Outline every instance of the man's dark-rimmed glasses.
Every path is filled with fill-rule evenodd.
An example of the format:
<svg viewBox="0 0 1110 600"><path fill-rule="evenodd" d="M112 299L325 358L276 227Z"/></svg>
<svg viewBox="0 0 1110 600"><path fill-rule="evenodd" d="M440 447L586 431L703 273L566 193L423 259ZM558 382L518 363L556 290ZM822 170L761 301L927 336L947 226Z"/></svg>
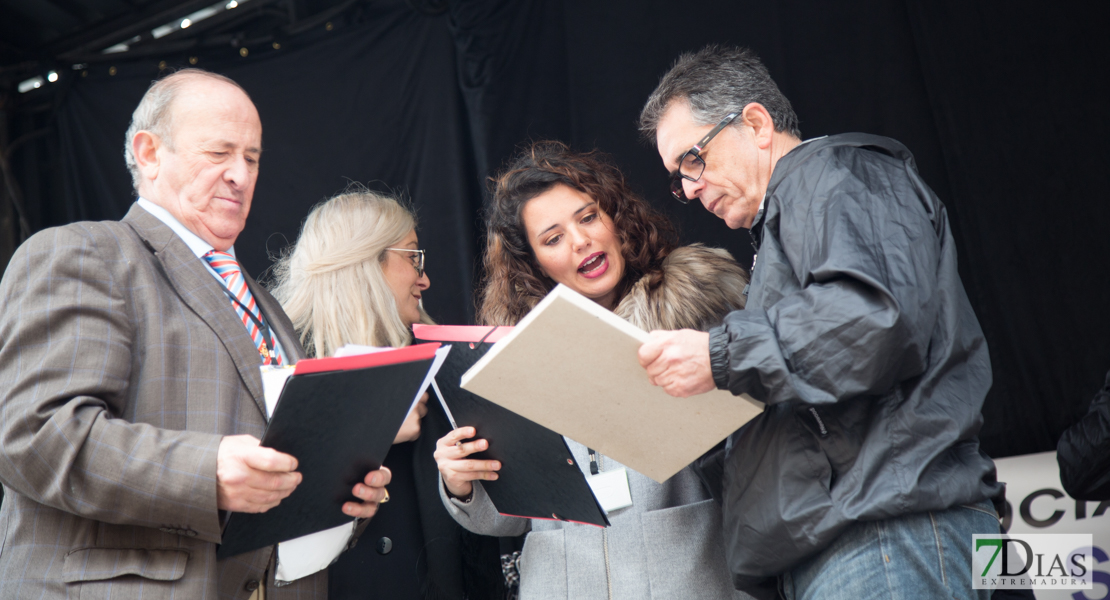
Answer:
<svg viewBox="0 0 1110 600"><path fill-rule="evenodd" d="M671 193L675 199L684 204L688 203L690 199L686 197L682 180L697 182L703 174L706 165L700 154L711 140L740 114L735 112L729 114L703 138L689 150L678 159L678 170L672 174L670 183Z"/></svg>

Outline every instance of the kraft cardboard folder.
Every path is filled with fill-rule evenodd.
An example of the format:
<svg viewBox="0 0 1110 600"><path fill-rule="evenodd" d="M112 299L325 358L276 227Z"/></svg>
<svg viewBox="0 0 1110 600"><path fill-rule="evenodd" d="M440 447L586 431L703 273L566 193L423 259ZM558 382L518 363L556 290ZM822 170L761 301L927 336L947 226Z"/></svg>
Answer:
<svg viewBox="0 0 1110 600"><path fill-rule="evenodd" d="M217 557L224 558L268 546L349 522L350 518L340 510L344 502L357 500L350 491L367 473L380 467L422 384L440 344L423 344L399 349L342 358L308 359L298 362L293 375L286 382L262 440L262 444L296 457L303 480L290 496L265 513L231 513Z"/></svg>
<svg viewBox="0 0 1110 600"><path fill-rule="evenodd" d="M762 404L746 395L736 396L722 389L684 399L670 396L661 388L651 385L636 353L648 334L569 288L559 285L461 377L461 387L619 461L658 482L665 481L764 410Z"/></svg>
<svg viewBox="0 0 1110 600"><path fill-rule="evenodd" d="M444 326L414 325L414 335L419 340L452 343L452 350L436 376L439 391L443 394L444 409L457 426L474 426L478 437L489 441L488 450L470 456L477 459L501 461L502 465L498 480L481 482L499 513L510 516L562 520L608 527L609 522L561 435L459 387L461 375L484 355L494 342L511 331L512 327Z"/></svg>

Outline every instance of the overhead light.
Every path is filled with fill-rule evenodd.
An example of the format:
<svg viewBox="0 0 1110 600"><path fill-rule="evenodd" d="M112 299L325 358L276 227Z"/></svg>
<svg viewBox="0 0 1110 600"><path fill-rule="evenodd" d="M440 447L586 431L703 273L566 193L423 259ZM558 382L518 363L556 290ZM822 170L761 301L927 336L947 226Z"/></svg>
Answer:
<svg viewBox="0 0 1110 600"><path fill-rule="evenodd" d="M176 22L172 24L167 24L156 28L152 31L152 35L154 39L158 39L181 28L179 23Z"/></svg>
<svg viewBox="0 0 1110 600"><path fill-rule="evenodd" d="M206 7L187 15L178 21L166 24L152 30L153 37L157 39L181 29L185 29L201 21L230 8L234 8L231 4L238 6L237 2L228 3L222 2Z"/></svg>
<svg viewBox="0 0 1110 600"><path fill-rule="evenodd" d="M250 0L222 0L217 3L196 11L181 18L153 29L151 33L153 39L159 39L177 31L185 29L201 21L226 10L233 9ZM102 53L112 53L127 52L131 45L140 41L141 36L136 36L130 39L103 50Z"/></svg>
<svg viewBox="0 0 1110 600"><path fill-rule="evenodd" d="M101 51L104 54L127 52L131 44L137 43L141 40L141 36L136 35L129 39Z"/></svg>
<svg viewBox="0 0 1110 600"><path fill-rule="evenodd" d="M45 82L42 76L37 76L20 82L18 86L18 91L21 93L25 93L35 89L41 88Z"/></svg>
<svg viewBox="0 0 1110 600"><path fill-rule="evenodd" d="M57 72L52 70L48 72L47 77L47 81L53 83L58 81L59 77Z"/></svg>

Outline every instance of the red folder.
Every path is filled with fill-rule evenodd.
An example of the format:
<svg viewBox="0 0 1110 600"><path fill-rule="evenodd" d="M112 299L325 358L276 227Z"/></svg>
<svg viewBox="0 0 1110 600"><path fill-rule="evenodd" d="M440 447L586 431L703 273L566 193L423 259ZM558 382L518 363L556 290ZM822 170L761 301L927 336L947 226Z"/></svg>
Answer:
<svg viewBox="0 0 1110 600"><path fill-rule="evenodd" d="M443 342L495 343L512 331L513 326L470 326L448 325L434 325L414 324L413 329L415 338L422 340L437 340Z"/></svg>
<svg viewBox="0 0 1110 600"><path fill-rule="evenodd" d="M295 364L294 376L320 372L339 371L374 367L434 358L435 352L442 344L421 344L395 349L385 350L368 354L343 357L334 357L315 359L303 359Z"/></svg>
<svg viewBox="0 0 1110 600"><path fill-rule="evenodd" d="M351 493L353 486L369 472L380 467L433 361L438 344L423 344L350 357L301 360L285 385L260 444L289 454L297 458L303 479L300 485L276 507L260 514L231 513L217 556L225 558L330 528L351 521L340 509L345 501L358 501Z"/></svg>

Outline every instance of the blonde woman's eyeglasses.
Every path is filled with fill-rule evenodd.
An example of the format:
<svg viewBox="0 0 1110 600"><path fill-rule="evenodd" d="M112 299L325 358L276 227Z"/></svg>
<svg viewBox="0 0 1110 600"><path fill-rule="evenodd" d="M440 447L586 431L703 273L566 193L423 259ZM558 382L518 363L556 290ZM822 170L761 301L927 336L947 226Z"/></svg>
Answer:
<svg viewBox="0 0 1110 600"><path fill-rule="evenodd" d="M389 250L401 252L413 253L411 259L412 265L416 270L418 277L422 277L424 275L425 255L425 250L421 249L401 248L385 248Z"/></svg>

